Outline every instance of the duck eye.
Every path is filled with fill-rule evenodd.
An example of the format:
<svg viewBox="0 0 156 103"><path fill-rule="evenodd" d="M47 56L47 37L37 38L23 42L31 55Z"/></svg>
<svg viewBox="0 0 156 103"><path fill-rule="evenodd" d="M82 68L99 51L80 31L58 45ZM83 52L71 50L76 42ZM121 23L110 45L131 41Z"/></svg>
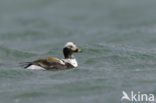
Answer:
<svg viewBox="0 0 156 103"><path fill-rule="evenodd" d="M69 46L69 48L73 48L73 46Z"/></svg>

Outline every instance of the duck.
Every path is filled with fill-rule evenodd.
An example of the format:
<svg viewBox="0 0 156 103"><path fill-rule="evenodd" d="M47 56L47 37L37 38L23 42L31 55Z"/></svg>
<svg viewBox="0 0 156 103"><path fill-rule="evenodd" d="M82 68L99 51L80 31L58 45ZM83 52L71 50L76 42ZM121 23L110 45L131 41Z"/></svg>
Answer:
<svg viewBox="0 0 156 103"><path fill-rule="evenodd" d="M78 67L78 64L76 59L73 55L73 53L78 53L82 52L81 49L78 48L75 43L71 42L67 42L64 47L63 49L64 59L61 59L49 57L39 59L31 62L27 62L27 63L24 68L26 69L33 70L56 70L69 69L73 69Z"/></svg>

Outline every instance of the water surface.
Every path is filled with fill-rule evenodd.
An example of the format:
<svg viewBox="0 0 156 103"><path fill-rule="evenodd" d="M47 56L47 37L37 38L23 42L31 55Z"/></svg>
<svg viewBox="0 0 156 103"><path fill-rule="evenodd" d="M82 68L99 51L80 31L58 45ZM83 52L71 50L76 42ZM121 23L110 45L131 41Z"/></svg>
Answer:
<svg viewBox="0 0 156 103"><path fill-rule="evenodd" d="M0 103L121 103L122 90L129 92L132 91L146 93L153 93L156 97L156 19L156 0L32 0L1 0L0 3ZM62 49L64 44L69 41L74 41L83 51L83 53L75 55L79 63L79 67L77 69L53 72L51 71L34 71L26 70L19 66L19 63L35 60L42 57L54 57L63 58Z"/></svg>

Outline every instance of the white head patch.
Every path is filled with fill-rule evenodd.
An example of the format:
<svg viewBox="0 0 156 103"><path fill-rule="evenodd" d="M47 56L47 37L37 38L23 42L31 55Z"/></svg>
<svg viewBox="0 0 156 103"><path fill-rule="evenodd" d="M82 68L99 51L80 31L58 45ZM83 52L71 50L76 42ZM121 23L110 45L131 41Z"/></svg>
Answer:
<svg viewBox="0 0 156 103"><path fill-rule="evenodd" d="M75 48L77 48L77 46L72 42L67 42L65 46L63 47L67 47L71 46Z"/></svg>

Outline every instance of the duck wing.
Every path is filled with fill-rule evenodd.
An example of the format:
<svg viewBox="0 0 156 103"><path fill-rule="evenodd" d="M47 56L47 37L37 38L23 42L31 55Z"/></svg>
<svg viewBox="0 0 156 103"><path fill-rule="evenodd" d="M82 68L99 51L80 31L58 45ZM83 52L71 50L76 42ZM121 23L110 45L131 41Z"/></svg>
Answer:
<svg viewBox="0 0 156 103"><path fill-rule="evenodd" d="M66 69L67 67L66 63L65 63L62 61L58 59L54 58L53 58L47 57L49 58L43 58L32 62L28 62L26 66L24 67L26 68L32 65L36 65L41 67L47 70L56 69Z"/></svg>

